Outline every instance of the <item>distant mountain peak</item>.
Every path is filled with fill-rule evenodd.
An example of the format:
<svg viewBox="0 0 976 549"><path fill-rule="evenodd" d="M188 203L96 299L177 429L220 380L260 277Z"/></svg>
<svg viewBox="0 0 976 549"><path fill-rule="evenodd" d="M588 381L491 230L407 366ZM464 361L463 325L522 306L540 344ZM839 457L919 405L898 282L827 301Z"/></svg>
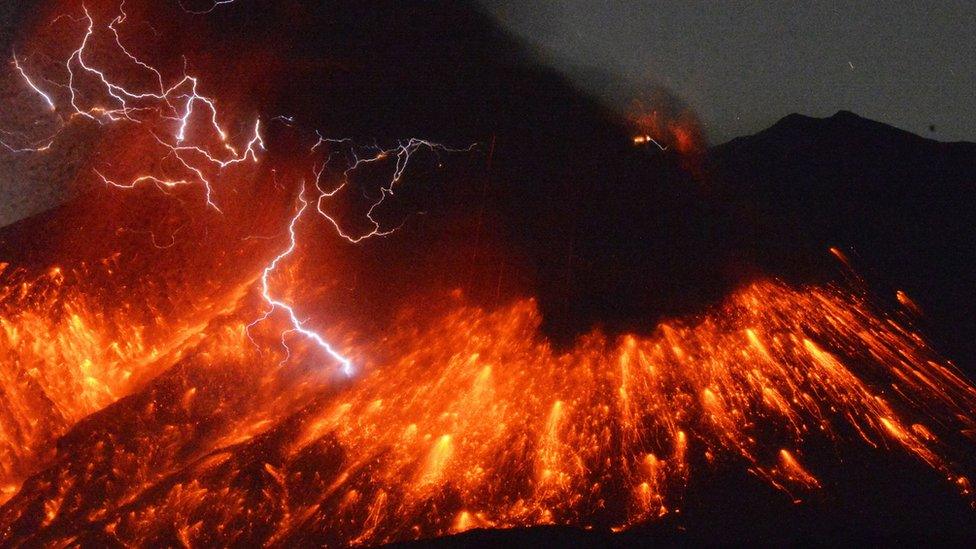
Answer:
<svg viewBox="0 0 976 549"><path fill-rule="evenodd" d="M863 117L847 110L839 110L834 114L828 117L819 118L797 113L791 113L781 119L765 131L776 129L799 127L805 130L819 128L836 130L841 128L848 129L869 128L876 131L892 131L907 134L911 133L889 125Z"/></svg>
<svg viewBox="0 0 976 549"><path fill-rule="evenodd" d="M829 118L836 119L842 119L846 118L851 119L857 119L864 120L864 118L850 111L841 109L843 110L839 110L833 115Z"/></svg>
<svg viewBox="0 0 976 549"><path fill-rule="evenodd" d="M944 145L942 143L887 124L866 118L847 110L840 110L830 116L819 118L797 113L786 115L771 126L752 135L738 137L712 148L716 150L734 149L749 143L773 146L777 144L783 146L791 143L830 142L856 143L919 144Z"/></svg>

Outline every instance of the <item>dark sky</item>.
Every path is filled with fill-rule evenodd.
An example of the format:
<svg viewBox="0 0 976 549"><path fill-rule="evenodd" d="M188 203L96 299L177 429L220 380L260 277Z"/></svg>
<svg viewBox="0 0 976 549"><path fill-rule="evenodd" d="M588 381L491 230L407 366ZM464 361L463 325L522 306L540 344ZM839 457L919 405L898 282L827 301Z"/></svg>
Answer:
<svg viewBox="0 0 976 549"><path fill-rule="evenodd" d="M976 2L805 2L801 3L741 1L710 2L633 0L548 0L540 3L517 0L482 0L483 4L513 32L538 46L550 62L562 69L600 68L627 82L663 85L697 111L712 143L765 128L791 111L821 117L844 109L936 139L976 141Z"/></svg>

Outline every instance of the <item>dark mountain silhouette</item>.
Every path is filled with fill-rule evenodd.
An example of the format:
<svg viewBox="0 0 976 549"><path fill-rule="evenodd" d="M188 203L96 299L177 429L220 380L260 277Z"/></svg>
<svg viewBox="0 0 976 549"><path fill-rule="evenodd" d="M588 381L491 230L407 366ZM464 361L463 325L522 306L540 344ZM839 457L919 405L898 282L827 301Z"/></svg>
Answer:
<svg viewBox="0 0 976 549"><path fill-rule="evenodd" d="M750 223L752 255L760 266L771 273L809 279L821 277L826 262L836 263L825 251L834 246L850 256L854 267L877 293L892 298L896 289L902 290L921 307L925 318L944 345L943 350L969 372L976 371L976 211L976 143L938 143L842 110L829 118L818 119L795 114L785 117L767 130L714 147L710 153L715 198L734 208L739 216Z"/></svg>
<svg viewBox="0 0 976 549"><path fill-rule="evenodd" d="M248 4L246 9L217 10L205 17L182 15L166 3L126 4L132 21L151 19L157 35L170 38L162 46L178 60L183 52L190 52L189 64L225 108L246 120L255 112L267 120L280 115L292 116L308 132L387 143L413 135L457 146L479 143L476 154L454 155L442 170L428 170L401 188L388 222L407 221L398 237L361 249L342 250L361 285L323 306L341 311L363 311L368 320L397 309L400 298L438 286L460 286L492 304L519 295L538 295L550 334L564 342L600 323L610 329L649 329L657 318L693 312L723 296L737 279L727 271L736 249L736 228L724 205L709 200L678 154L634 145L632 123L579 90L552 69L538 63L529 49L501 29L474 2L286 2ZM304 153L280 126L268 123L270 155L277 160ZM44 233L46 239L77 239L75 225L60 221ZM24 254L16 239L8 239L12 258ZM78 178L92 177L90 170L80 170ZM392 269L401 275L393 279L383 275Z"/></svg>
<svg viewBox="0 0 976 549"><path fill-rule="evenodd" d="M546 67L471 4L452 2L286 2L261 3L245 11L219 10L206 19L190 17L173 50L208 52L193 64L212 75L224 74L228 63L250 69L220 82L215 94L267 116L297 115L303 124L332 135L384 141L414 135L458 145L480 142L479 154L456 157L402 190L398 207L407 220L398 237L360 248L331 247L322 261L350 270L350 291L308 308L329 319L335 311L382 319L417 292L440 286L461 286L481 301L498 302L516 294L537 295L550 333L563 342L599 324L610 330L650 330L658 318L701 311L737 285L756 276L777 276L799 283L841 280L844 272L827 250L831 245L843 251L875 294L894 301L894 288L904 290L926 312L920 322L943 350L971 375L976 369L976 213L976 144L935 142L844 112L823 120L792 114L767 130L709 149L703 171L692 171L677 153L633 145L631 125ZM872 540L904 543L932 538L974 540L972 511L939 476L908 460L867 452L844 455L851 478L823 479L837 490L800 507L751 476L697 479L678 519L615 536L563 528L472 533L444 540L441 544L576 544L596 546L637 543ZM113 249L117 226L92 222L87 212L100 191L65 207L19 223L0 234L5 261L26 258L39 265L66 252L95 258ZM87 433L109 431L128 406L141 411L152 395L142 392L79 424L62 439L60 454L67 457L84 445ZM290 154L271 134L269 155L277 160Z"/></svg>
<svg viewBox="0 0 976 549"><path fill-rule="evenodd" d="M836 276L836 263L825 252L832 245L847 252L868 281L905 290L945 335L949 355L970 362L976 357L974 242L972 201L976 164L975 145L939 143L843 112L822 120L792 114L765 131L711 148L706 171L692 171L679 155L651 147L634 147L631 123L577 89L556 72L538 63L531 50L501 29L472 2L304 2L293 0L215 11L207 16L176 16L168 3L129 3L131 18L152 20L174 60L189 51L189 63L227 107L246 120L251 112L265 116L292 115L307 129L316 128L329 135L389 142L405 136L420 136L455 145L480 144L477 154L455 156L442 170L425 173L403 187L389 222L406 219L403 235L365 250L346 250L362 281L376 280L392 266L404 275L380 288L363 284L350 297L359 308L385 308L392 294L408 296L418 287L461 285L492 302L514 294L537 294L551 335L567 340L597 324L616 329L646 329L658 318L698 311L747 278L768 274L805 282ZM100 248L110 241L77 231L83 220L67 223L62 219L42 230L11 228L5 237L8 260L38 253L38 235L64 249ZM295 142L284 140L270 155L295 155ZM93 178L89 169L81 169L77 178Z"/></svg>
<svg viewBox="0 0 976 549"><path fill-rule="evenodd" d="M921 326L962 369L973 376L976 302L976 161L976 143L938 143L846 111L820 119L793 113L756 135L741 137L709 149L707 177L691 184L704 186L703 200L734 222L726 226L730 232L717 235L724 260L733 259L731 279L761 274L803 283L840 281L844 278L837 259L826 251L834 246L848 256L855 273L849 283L863 286L896 308L895 288L905 291L922 308ZM723 477L701 482L688 496L681 518L618 534L555 528L503 531L475 531L433 542L436 547L559 544L589 547L746 543L915 543L936 541L966 543L976 538L969 506L946 495L940 479L920 477L910 464L887 456L879 468L876 455L854 454L846 460L855 477L832 479L834 493L797 507L758 485L755 479Z"/></svg>
<svg viewBox="0 0 976 549"><path fill-rule="evenodd" d="M392 264L409 274L374 296L364 287L357 303L381 303L434 281L463 286L493 302L515 292L538 295L550 334L567 340L599 323L610 329L645 329L659 318L698 311L754 275L784 276L798 282L835 278L838 264L826 251L834 245L854 258L856 268L889 297L897 287L916 300L945 337L949 355L970 363L974 357L974 260L972 199L975 168L972 144L941 144L844 112L823 121L794 114L764 132L712 148L707 172L694 174L677 154L633 146L631 124L534 59L533 54L472 4L437 2L375 4L293 2L261 7L262 13L215 12L219 32L206 35L211 51L270 47L279 53L267 77L258 75L261 105L267 114L295 114L306 124L332 134L384 139L418 135L456 144L481 143L480 153L468 159L452 159L451 173L404 188L401 199L407 208L427 212L423 219L413 217L398 241L361 254L362 280L374 280Z"/></svg>

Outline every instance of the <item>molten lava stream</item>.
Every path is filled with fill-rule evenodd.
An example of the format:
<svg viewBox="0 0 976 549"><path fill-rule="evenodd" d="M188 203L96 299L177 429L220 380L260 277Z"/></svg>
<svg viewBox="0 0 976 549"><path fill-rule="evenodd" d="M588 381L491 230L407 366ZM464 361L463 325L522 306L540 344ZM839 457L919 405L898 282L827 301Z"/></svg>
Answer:
<svg viewBox="0 0 976 549"><path fill-rule="evenodd" d="M100 265L67 270L55 266L39 277L5 265L0 292L0 346L6 359L0 368L3 396L0 414L0 481L3 487L2 502L14 494L23 478L36 471L53 456L55 440L83 418L141 387L201 340L209 320L231 310L244 295L245 284L217 291L209 297L185 304L153 294L191 290L185 285L140 280L141 290L126 300L108 298L91 279L118 283L111 258ZM177 314L165 314L160 310L168 306L184 306Z"/></svg>
<svg viewBox="0 0 976 549"><path fill-rule="evenodd" d="M768 280L740 289L721 307L699 319L664 323L647 336L625 336L612 340L592 332L565 353L553 350L539 331L540 317L533 300L520 300L492 312L468 305L458 294L436 312L404 311L386 338L363 345L334 328L324 334L362 364L361 374L351 380L304 338L286 336L290 354L278 345L282 327L269 320L248 339L243 327L261 306L247 306L213 324L196 350L133 397L117 403L71 432L53 465L27 482L0 514L4 539L46 543L209 544L256 542L285 545L314 541L331 545L368 544L441 535L476 527L510 527L541 524L629 526L677 511L699 468L743 467L796 499L822 486L817 469L804 462L807 449L818 440L845 447L868 446L908 453L942 474L968 495L969 487L959 468L973 465L946 443L972 427L976 392L950 365L938 360L915 334L872 310L866 302L829 288L794 289Z"/></svg>
<svg viewBox="0 0 976 549"><path fill-rule="evenodd" d="M429 298L423 310L402 312L379 338L361 337L341 319L318 319L308 294L327 294L324 279L304 280L291 252L315 254L301 261L336 259L321 241L298 246L296 226L314 218L352 244L394 230L371 216L393 192L414 152L468 152L413 138L387 150L376 145L363 152L343 139L318 139L300 158L315 159L315 167L260 168L267 155L261 119L229 124L195 75L163 73L130 49L125 7L83 9L60 22L77 37L62 59L67 82L54 83L34 64L18 65L30 101L49 112L56 131L6 148L15 153L45 153L77 123L116 128L126 147L106 146L95 178L119 193L195 191L206 209L226 216L228 234L186 231L168 256L150 235L145 249L169 262L130 263L127 278L113 274L118 256L99 266L54 267L39 275L16 269L4 274L0 296L0 347L7 358L0 370L0 480L6 502L0 509L0 543L30 546L298 544L359 545L436 536L478 527L500 528L544 524L624 528L680 511L683 492L706 470L744 469L797 501L828 484L825 468L840 462L813 455L816 447L901 452L926 465L970 497L971 458L957 444L976 431L976 389L913 332L846 291L761 281L742 288L702 317L649 326L646 334L613 337L591 332L566 351L554 350L539 330L541 316L530 298L488 311L467 303L460 292L436 307ZM393 169L366 213L367 231L348 234L330 206L362 166ZM655 117L636 121L641 145L669 135L669 144L692 160L699 145L693 119L674 124ZM268 231L280 208L268 207L295 194L280 181L303 190L285 233ZM225 257L193 263L205 251L193 241L228 243ZM275 242L291 237L277 257L262 245L252 252L242 241ZM346 163L335 186L320 178L333 161ZM279 116L276 123L291 129L295 120ZM163 216L146 204L147 220ZM347 146L342 155L320 149Z"/></svg>

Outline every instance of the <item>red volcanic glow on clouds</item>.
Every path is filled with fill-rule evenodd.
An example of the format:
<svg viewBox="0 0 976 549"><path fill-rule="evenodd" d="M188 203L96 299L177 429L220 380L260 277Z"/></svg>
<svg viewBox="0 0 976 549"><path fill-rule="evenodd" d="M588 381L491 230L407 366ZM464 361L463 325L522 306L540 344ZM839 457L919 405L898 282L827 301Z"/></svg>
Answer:
<svg viewBox="0 0 976 549"><path fill-rule="evenodd" d="M844 467L844 452L899 453L938 475L970 499L971 453L959 451L976 431L976 389L899 316L877 309L866 296L837 286L793 286L766 278L742 286L700 315L648 324L640 333L610 335L591 330L566 349L556 348L539 329L543 318L531 296L483 307L458 290L449 296L418 287L417 300L364 334L343 313L325 319L321 305L348 276L334 261L339 250L397 236L398 223L382 216L404 181L418 178L417 162L433 168L478 148L409 138L382 146L315 134L295 138L296 150L272 159L266 129L275 123L300 133L292 117L239 117L188 67L157 68L124 30L138 18L123 9L78 9L68 10L65 54L52 64L33 64L27 51L16 64L23 85L56 132L9 147L13 154L44 154L77 124L115 137L100 144L89 176L109 187L67 209L19 227L23 241L35 242L32 232L78 220L88 249L71 254L59 243L40 250L42 261L0 265L0 378L0 542L27 545L162 545L299 544L364 545L445 535L473 528L500 528L552 524L620 529L680 513L686 489L710 471L744 471L797 503L830 486L827 472ZM638 140L694 158L705 144L694 116L640 109L632 120ZM342 199L357 190L367 206L351 214ZM382 174L367 187L364 165ZM78 214L82 206L112 204L116 206ZM360 231L343 221L358 216Z"/></svg>
<svg viewBox="0 0 976 549"><path fill-rule="evenodd" d="M628 117L635 131L634 144L651 143L662 149L671 149L684 156L697 156L703 153L706 143L697 116L688 108L677 109L652 100L634 100L628 113Z"/></svg>

